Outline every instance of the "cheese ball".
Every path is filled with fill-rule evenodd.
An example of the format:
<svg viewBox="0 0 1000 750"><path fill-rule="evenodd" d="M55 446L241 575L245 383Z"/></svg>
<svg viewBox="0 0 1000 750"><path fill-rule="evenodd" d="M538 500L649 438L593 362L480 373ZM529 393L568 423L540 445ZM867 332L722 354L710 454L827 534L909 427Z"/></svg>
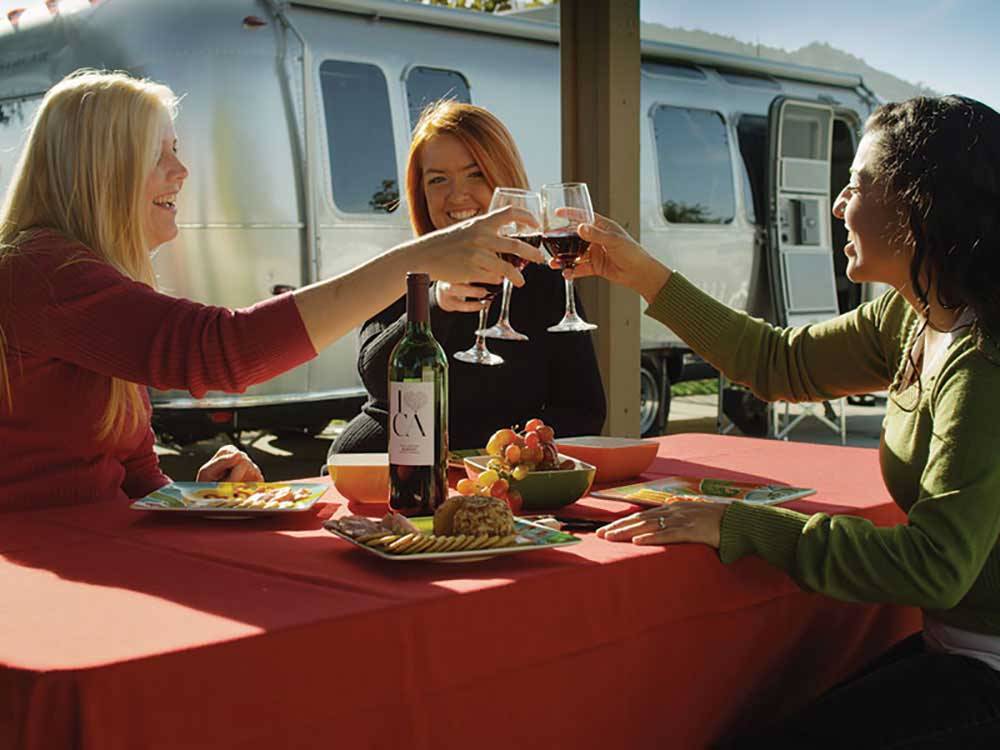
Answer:
<svg viewBox="0 0 1000 750"><path fill-rule="evenodd" d="M494 536L505 536L514 533L514 522L510 508L506 502L497 498L485 496L470 496L455 510L452 520L452 528L451 533L455 535Z"/></svg>

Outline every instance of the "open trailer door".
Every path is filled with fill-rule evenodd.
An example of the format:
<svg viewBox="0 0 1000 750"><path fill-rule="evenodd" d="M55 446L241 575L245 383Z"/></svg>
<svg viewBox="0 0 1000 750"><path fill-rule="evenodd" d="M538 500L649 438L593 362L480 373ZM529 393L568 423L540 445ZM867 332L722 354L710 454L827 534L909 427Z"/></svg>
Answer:
<svg viewBox="0 0 1000 750"><path fill-rule="evenodd" d="M768 257L772 294L778 325L797 326L832 318L838 314L832 243L830 191L831 147L834 113L831 107L819 102L777 96L770 106L768 128L769 167L768 174Z"/></svg>

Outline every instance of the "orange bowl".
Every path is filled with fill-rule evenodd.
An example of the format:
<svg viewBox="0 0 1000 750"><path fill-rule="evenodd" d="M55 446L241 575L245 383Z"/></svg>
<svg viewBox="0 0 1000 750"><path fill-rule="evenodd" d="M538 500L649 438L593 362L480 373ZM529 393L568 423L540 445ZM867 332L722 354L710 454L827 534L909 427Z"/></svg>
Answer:
<svg viewBox="0 0 1000 750"><path fill-rule="evenodd" d="M328 468L332 480L337 490L351 502L388 504L389 492L388 453L356 454L336 454L331 457Z"/></svg>
<svg viewBox="0 0 1000 750"><path fill-rule="evenodd" d="M559 453L588 462L596 467L595 482L610 482L637 476L646 470L657 456L658 442L635 439L601 436L584 436L559 439L555 441Z"/></svg>

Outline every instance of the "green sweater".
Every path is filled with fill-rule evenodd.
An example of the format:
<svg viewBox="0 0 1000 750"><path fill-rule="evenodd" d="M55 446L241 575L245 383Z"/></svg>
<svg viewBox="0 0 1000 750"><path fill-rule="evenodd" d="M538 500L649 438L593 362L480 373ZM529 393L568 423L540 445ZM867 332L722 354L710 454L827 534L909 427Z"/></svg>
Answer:
<svg viewBox="0 0 1000 750"><path fill-rule="evenodd" d="M781 508L734 503L727 508L721 524L720 558L727 564L753 552L790 574L801 587L843 600L917 605L940 623L1000 636L1000 383L1000 349L988 339L980 349L967 328L954 339L933 379L899 390L900 371L921 320L895 290L833 320L800 328L780 329L731 309L702 292L677 272L673 274L645 313L668 326L696 351L733 381L747 385L763 400L816 401L891 388L879 453L883 479L895 502L908 514L906 525L879 528L866 519L852 516L807 515Z"/></svg>

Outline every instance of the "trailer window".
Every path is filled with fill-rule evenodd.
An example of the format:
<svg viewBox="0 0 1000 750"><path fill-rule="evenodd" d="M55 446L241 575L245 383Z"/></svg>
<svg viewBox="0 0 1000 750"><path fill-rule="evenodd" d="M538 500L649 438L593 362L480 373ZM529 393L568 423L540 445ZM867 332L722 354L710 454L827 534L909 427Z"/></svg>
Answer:
<svg viewBox="0 0 1000 750"><path fill-rule="evenodd" d="M455 71L429 67L417 66L410 70L406 78L406 87L411 130L415 127L423 110L429 105L440 100L452 100L465 103L471 103L470 92L468 82L462 74Z"/></svg>
<svg viewBox="0 0 1000 750"><path fill-rule="evenodd" d="M394 212L399 202L398 176L390 107L385 77L377 66L346 61L328 60L321 63L320 76L327 131L333 198L338 208L344 212L368 214Z"/></svg>
<svg viewBox="0 0 1000 750"><path fill-rule="evenodd" d="M743 72L719 68L718 73L726 82L731 84L773 90L780 90L781 86L776 80L768 76L756 75Z"/></svg>
<svg viewBox="0 0 1000 750"><path fill-rule="evenodd" d="M728 137L723 117L717 112L660 105L653 111L654 129L658 161L661 204L664 218L671 223L702 224L725 224L733 221L735 209L734 191Z"/></svg>

